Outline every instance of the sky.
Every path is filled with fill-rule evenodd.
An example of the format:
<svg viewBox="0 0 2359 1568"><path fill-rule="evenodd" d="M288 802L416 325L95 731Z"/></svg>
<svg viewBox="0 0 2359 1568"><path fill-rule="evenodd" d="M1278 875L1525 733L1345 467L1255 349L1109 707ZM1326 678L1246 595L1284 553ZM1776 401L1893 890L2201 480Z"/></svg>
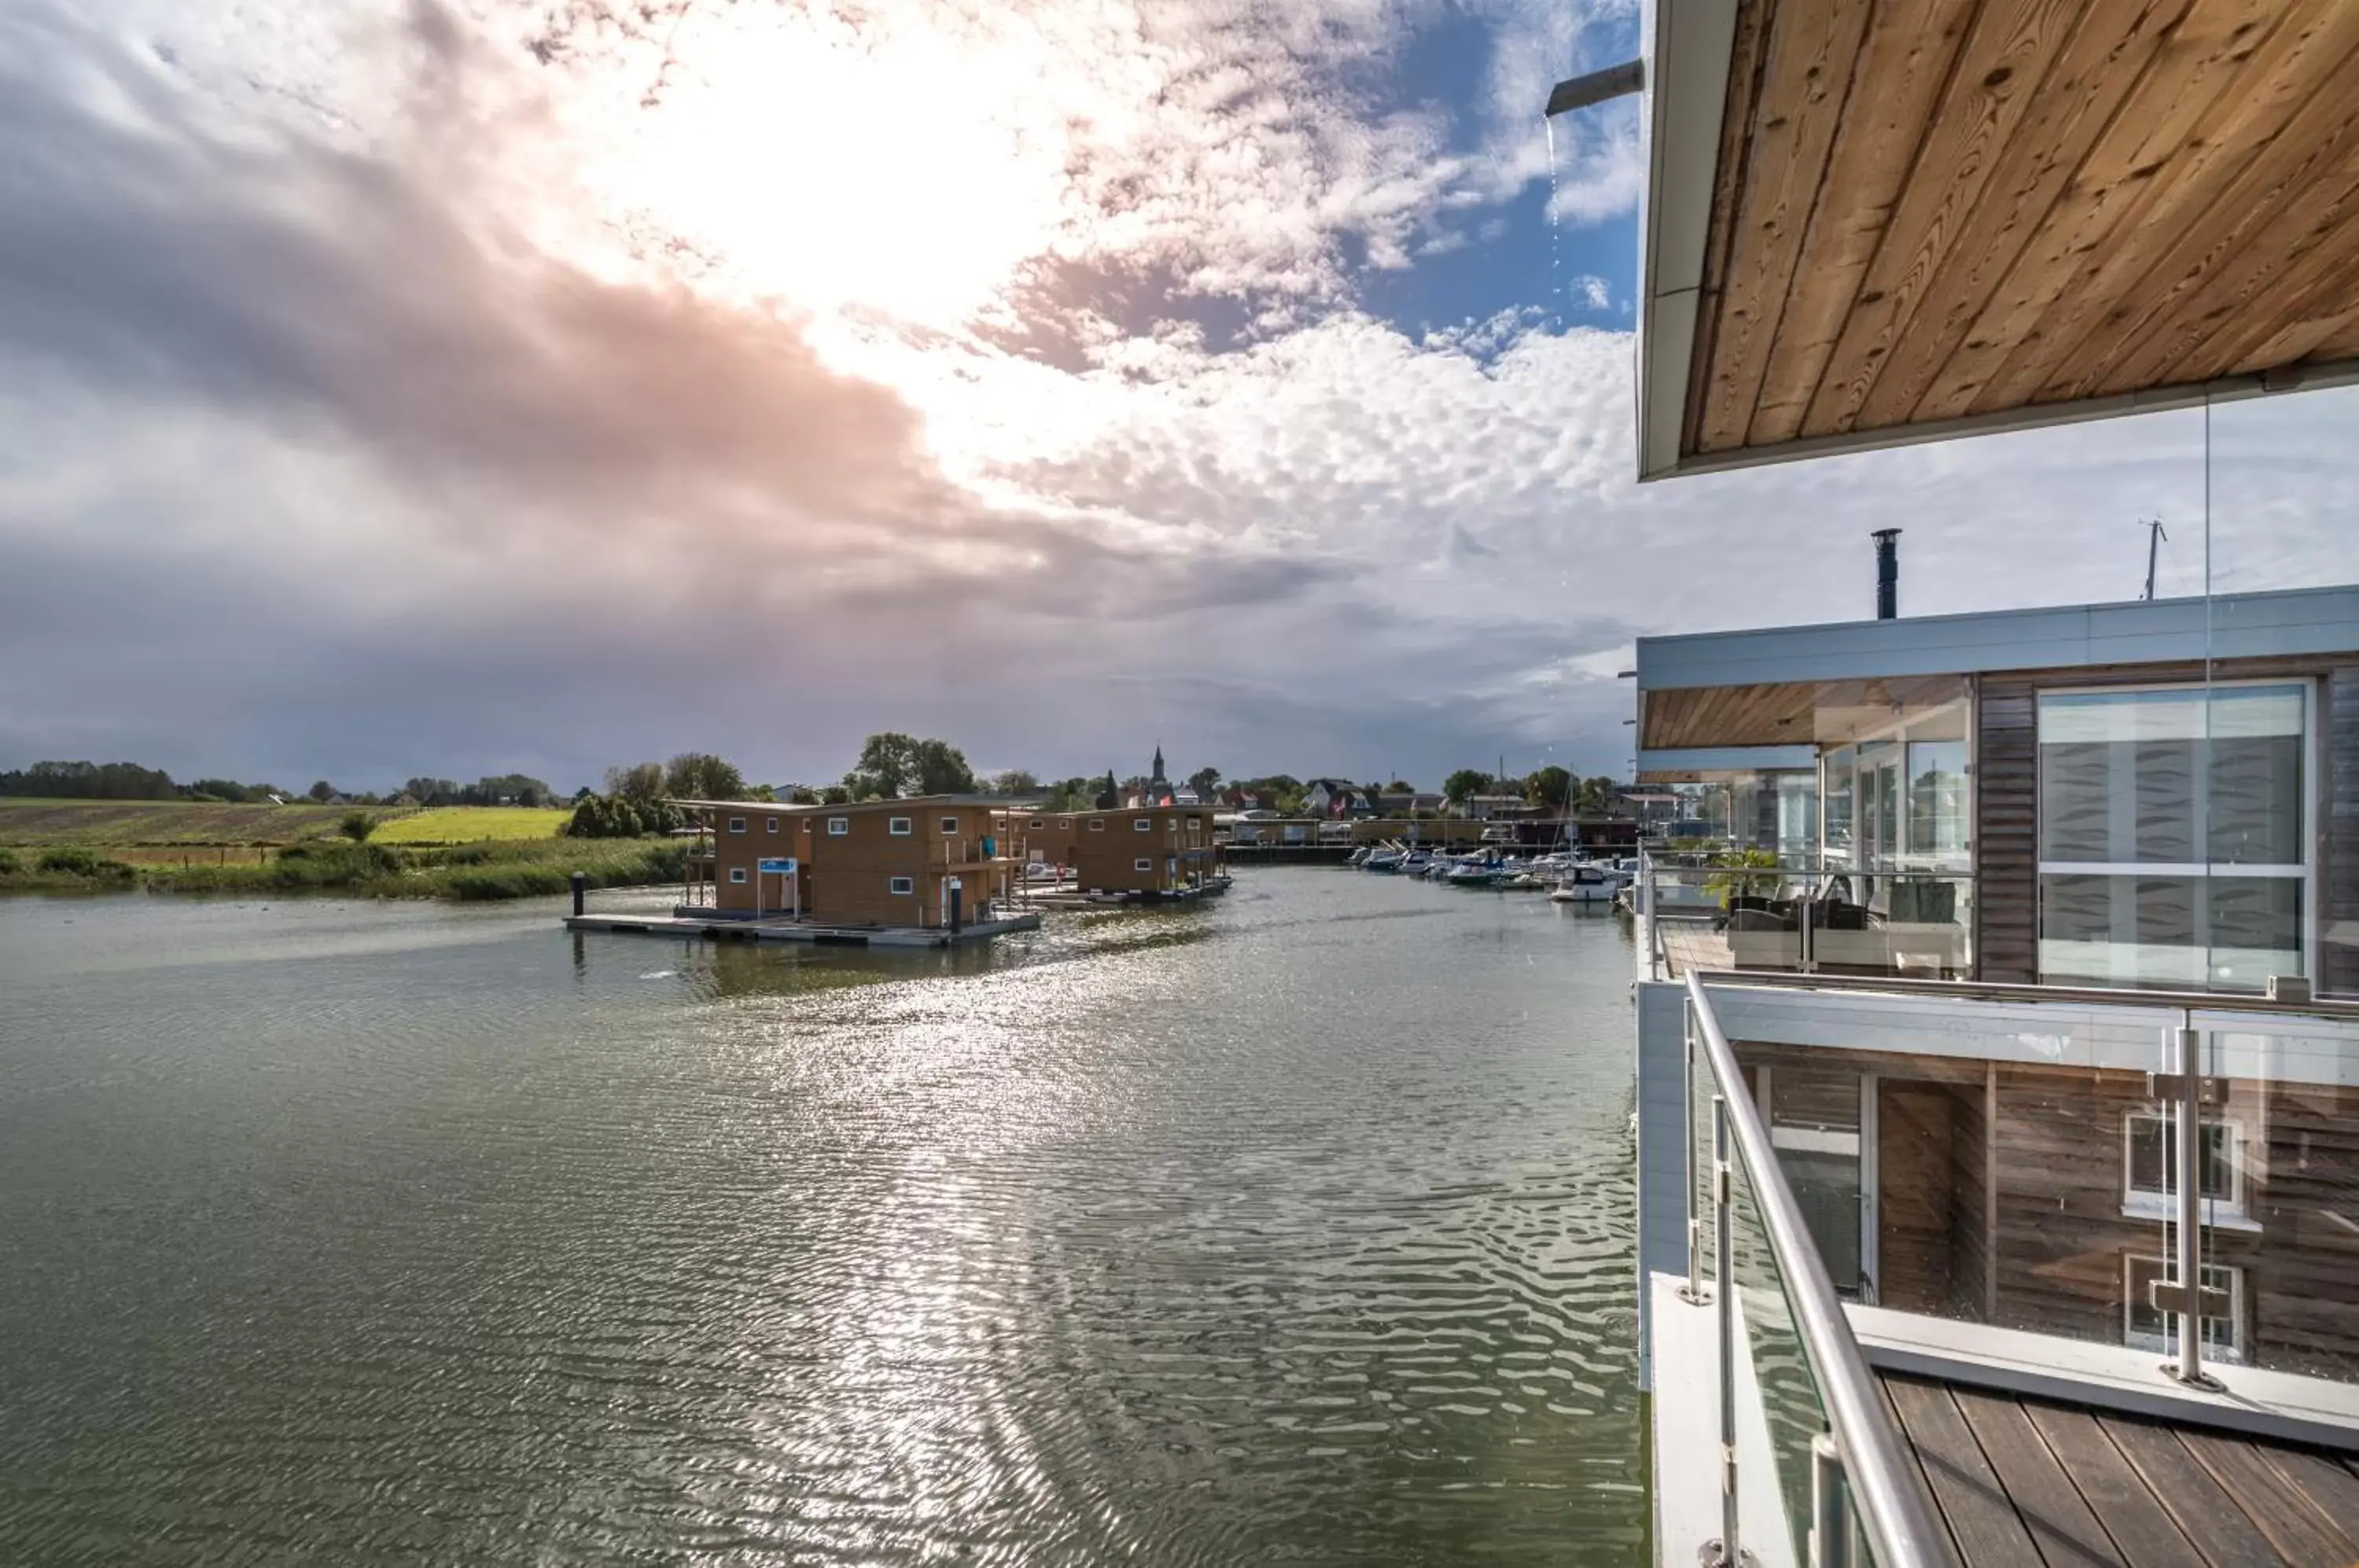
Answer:
<svg viewBox="0 0 2359 1568"><path fill-rule="evenodd" d="M1637 486L1631 377L1643 149L1631 102L1541 123L1549 84L1636 51L1636 7L1605 0L1216 0L1211 4L500 0L11 0L0 14L0 767L47 757L136 760L173 773L386 789L410 777L527 772L570 789L614 763L709 749L764 781L833 779L874 730L942 735L984 770L1132 774L1159 743L1175 770L1436 780L1458 766L1627 770L1630 645L1638 635L1854 618L1873 610L1872 528L1900 526L1904 615L2132 598L2144 577L2147 517L2166 520L2161 592L2268 588L2359 578L2359 392L2323 392L2223 408L2204 416L2176 413Z"/></svg>

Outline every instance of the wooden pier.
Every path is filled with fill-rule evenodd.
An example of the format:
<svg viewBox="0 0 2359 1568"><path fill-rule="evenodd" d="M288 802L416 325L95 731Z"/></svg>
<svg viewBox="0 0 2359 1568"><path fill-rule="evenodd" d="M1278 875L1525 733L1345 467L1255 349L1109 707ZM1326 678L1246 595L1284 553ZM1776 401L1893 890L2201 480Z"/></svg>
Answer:
<svg viewBox="0 0 2359 1568"><path fill-rule="evenodd" d="M796 942L831 946L940 948L984 941L1005 933L1038 928L1042 919L1038 912L1025 912L963 923L956 932L944 928L833 927L787 919L747 919L718 914L708 907L679 906L670 913L582 913L565 917L566 929L673 937L701 937L719 941Z"/></svg>

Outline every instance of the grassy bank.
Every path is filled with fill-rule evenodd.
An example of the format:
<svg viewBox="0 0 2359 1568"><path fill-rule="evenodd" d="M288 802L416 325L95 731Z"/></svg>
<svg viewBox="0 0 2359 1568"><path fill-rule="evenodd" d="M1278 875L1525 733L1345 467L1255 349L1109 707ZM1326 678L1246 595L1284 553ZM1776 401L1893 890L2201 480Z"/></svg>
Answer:
<svg viewBox="0 0 2359 1568"><path fill-rule="evenodd" d="M680 877L685 850L679 840L586 840L527 839L429 849L375 844L321 843L289 845L263 864L173 866L136 867L87 850L55 850L30 857L23 852L0 850L0 890L100 890L144 886L154 891L231 894L333 893L346 896L487 900L563 894L578 869L593 887L672 882Z"/></svg>
<svg viewBox="0 0 2359 1568"><path fill-rule="evenodd" d="M371 842L402 844L468 845L484 842L552 838L561 831L572 814L570 808L485 807L456 806L416 810L379 823Z"/></svg>

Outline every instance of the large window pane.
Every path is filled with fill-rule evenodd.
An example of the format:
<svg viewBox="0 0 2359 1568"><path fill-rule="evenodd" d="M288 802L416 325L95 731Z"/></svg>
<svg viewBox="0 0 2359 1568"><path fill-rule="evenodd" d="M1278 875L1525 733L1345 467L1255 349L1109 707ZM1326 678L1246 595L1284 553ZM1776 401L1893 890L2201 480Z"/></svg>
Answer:
<svg viewBox="0 0 2359 1568"><path fill-rule="evenodd" d="M2040 877L2040 967L2045 979L2130 986L2263 989L2272 975L2303 972L2303 882L2299 877L2049 874Z"/></svg>
<svg viewBox="0 0 2359 1568"><path fill-rule="evenodd" d="M1908 767L1909 811L1908 852L1913 855L1951 855L1963 854L1968 835L1966 818L1966 746L1962 739L1909 743Z"/></svg>

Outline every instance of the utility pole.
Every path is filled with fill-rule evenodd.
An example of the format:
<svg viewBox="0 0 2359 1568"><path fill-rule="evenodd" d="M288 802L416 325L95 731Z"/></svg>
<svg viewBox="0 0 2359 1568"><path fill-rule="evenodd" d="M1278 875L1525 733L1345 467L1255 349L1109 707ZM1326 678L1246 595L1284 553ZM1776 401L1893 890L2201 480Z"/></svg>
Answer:
<svg viewBox="0 0 2359 1568"><path fill-rule="evenodd" d="M2153 601L2156 595L2156 582L2158 542L2167 539L2162 520L2158 517L2144 524L2149 530L2149 555L2143 597L2146 601Z"/></svg>

